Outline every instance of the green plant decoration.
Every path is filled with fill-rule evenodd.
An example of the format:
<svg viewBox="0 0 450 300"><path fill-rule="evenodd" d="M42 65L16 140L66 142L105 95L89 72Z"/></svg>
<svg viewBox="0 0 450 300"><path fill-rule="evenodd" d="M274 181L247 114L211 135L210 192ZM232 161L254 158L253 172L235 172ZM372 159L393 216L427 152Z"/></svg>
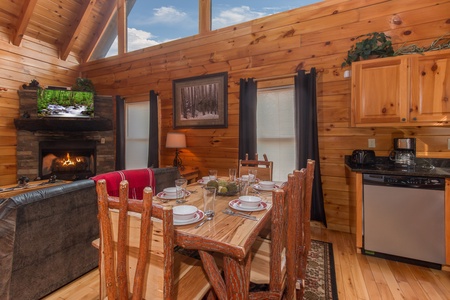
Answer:
<svg viewBox="0 0 450 300"><path fill-rule="evenodd" d="M345 58L343 63L342 63L341 67L350 66L352 62L357 61L363 59L367 59L371 57L375 57L379 58L384 57L394 56L394 50L392 46L391 38L383 33L376 32L372 32L367 34L356 37L357 40L363 37L367 37L361 40L351 47L351 48L348 52L347 58Z"/></svg>
<svg viewBox="0 0 450 300"><path fill-rule="evenodd" d="M429 47L420 47L414 44L408 45L404 44L395 51L394 56L400 55L415 54L423 54L424 52L441 50L450 48L450 33L447 33L432 42Z"/></svg>
<svg viewBox="0 0 450 300"><path fill-rule="evenodd" d="M76 91L91 92L94 94L95 94L95 89L93 84L91 80L87 78L78 78L77 77L76 82L72 87L72 91Z"/></svg>

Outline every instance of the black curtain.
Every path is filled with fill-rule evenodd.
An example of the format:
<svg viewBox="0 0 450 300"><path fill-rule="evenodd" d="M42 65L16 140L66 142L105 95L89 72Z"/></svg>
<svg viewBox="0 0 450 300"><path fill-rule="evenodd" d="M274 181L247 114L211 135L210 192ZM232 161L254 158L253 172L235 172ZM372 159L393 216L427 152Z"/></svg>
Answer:
<svg viewBox="0 0 450 300"><path fill-rule="evenodd" d="M115 170L121 170L125 169L125 106L125 100L119 96L116 96L116 155Z"/></svg>
<svg viewBox="0 0 450 300"><path fill-rule="evenodd" d="M149 134L148 157L148 167L159 168L159 162L158 151L159 147L158 124L158 97L154 90L151 90L149 97L150 101L149 124Z"/></svg>
<svg viewBox="0 0 450 300"><path fill-rule="evenodd" d="M240 79L240 87L239 110L239 158L244 159L247 152L249 155L249 159L254 159L257 152L256 119L257 91L257 86L255 80L251 79Z"/></svg>
<svg viewBox="0 0 450 300"><path fill-rule="evenodd" d="M316 83L316 69L312 68L308 75L304 70L299 71L295 79L295 111L296 133L297 159L297 170L306 167L307 159L311 159L315 160L315 164L314 181L312 195L311 220L320 221L327 227L324 205L322 185L321 181L319 152L318 141L317 114Z"/></svg>

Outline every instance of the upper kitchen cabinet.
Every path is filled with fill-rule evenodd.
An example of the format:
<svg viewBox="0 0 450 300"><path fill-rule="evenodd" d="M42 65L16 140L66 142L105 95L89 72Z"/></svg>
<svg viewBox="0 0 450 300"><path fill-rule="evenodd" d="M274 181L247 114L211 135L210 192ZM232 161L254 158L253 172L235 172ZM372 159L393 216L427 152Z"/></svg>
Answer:
<svg viewBox="0 0 450 300"><path fill-rule="evenodd" d="M416 54L370 60L357 62L352 64L352 126L433 126L448 125L450 118L450 50L427 52L423 55Z"/></svg>
<svg viewBox="0 0 450 300"><path fill-rule="evenodd" d="M375 59L356 62L352 64L352 126L367 126L382 125L388 123L398 123L407 121L408 111L407 105L409 94L409 59L405 56L400 57Z"/></svg>
<svg viewBox="0 0 450 300"><path fill-rule="evenodd" d="M417 56L412 60L412 70L414 70L411 77L411 100L410 119L415 122L432 122L433 124L440 125L439 123L448 124L450 117L450 50L435 52L426 52L425 55Z"/></svg>

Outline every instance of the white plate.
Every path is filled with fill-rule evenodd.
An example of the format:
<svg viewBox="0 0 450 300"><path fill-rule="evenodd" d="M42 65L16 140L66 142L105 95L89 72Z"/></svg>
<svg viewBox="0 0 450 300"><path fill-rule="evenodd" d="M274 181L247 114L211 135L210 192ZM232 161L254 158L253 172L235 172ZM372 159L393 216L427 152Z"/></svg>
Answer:
<svg viewBox="0 0 450 300"><path fill-rule="evenodd" d="M197 210L196 214L195 212L195 217L191 219L187 220L182 220L178 221L174 219L173 223L175 224L173 225L186 225L195 223L203 219L204 217L204 212L200 210Z"/></svg>
<svg viewBox="0 0 450 300"><path fill-rule="evenodd" d="M161 192L157 194L157 197L161 199L168 200L174 200L178 198L175 196L168 196L163 192ZM186 196L186 197L190 196L191 192L185 190Z"/></svg>
<svg viewBox="0 0 450 300"><path fill-rule="evenodd" d="M252 208L242 207L239 199L235 199L229 202L229 206L234 209L241 211L261 211L266 209L267 207L267 203L266 203L263 201L262 200L258 207L254 208Z"/></svg>
<svg viewBox="0 0 450 300"><path fill-rule="evenodd" d="M272 188L265 188L259 185L260 184L255 184L253 187L254 189L262 191L271 191L275 188L280 188L278 187L280 186L276 185Z"/></svg>

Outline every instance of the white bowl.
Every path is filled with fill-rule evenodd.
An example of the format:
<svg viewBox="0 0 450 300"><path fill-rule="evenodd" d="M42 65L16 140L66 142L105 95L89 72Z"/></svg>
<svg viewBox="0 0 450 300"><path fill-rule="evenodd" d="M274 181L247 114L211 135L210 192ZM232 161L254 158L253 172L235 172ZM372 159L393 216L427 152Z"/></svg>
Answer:
<svg viewBox="0 0 450 300"><path fill-rule="evenodd" d="M275 187L275 183L271 181L260 181L259 183L260 187L266 189L270 189Z"/></svg>
<svg viewBox="0 0 450 300"><path fill-rule="evenodd" d="M240 203L241 201L241 206L247 208L256 208L260 205L261 201L261 198L256 196L240 196L239 199Z"/></svg>
<svg viewBox="0 0 450 300"><path fill-rule="evenodd" d="M197 207L190 205L180 205L178 206L174 206L173 209L173 216L174 220L181 221L190 220L194 218L197 211Z"/></svg>
<svg viewBox="0 0 450 300"><path fill-rule="evenodd" d="M163 190L164 194L168 197L176 197L176 187L167 187L169 188L164 188Z"/></svg>

